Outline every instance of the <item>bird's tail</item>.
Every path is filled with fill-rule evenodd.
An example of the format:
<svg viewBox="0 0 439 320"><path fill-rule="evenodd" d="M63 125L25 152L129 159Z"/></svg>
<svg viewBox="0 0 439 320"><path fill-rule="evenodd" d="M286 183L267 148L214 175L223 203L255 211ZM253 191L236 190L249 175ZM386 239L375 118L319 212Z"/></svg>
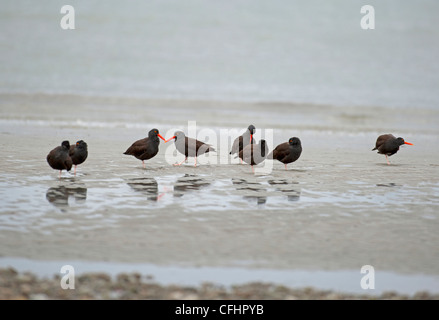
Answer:
<svg viewBox="0 0 439 320"><path fill-rule="evenodd" d="M377 150L376 146L375 148L370 151L374 151Z"/></svg>

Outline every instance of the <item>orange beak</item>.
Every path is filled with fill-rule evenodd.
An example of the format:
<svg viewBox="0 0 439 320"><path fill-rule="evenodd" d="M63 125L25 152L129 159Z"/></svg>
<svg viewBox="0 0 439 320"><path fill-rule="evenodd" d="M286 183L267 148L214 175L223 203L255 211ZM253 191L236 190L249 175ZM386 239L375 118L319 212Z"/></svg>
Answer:
<svg viewBox="0 0 439 320"><path fill-rule="evenodd" d="M251 133L250 141L250 145L252 143L253 135Z"/></svg>
<svg viewBox="0 0 439 320"><path fill-rule="evenodd" d="M157 134L158 137L162 139L162 140L166 142L166 140L159 134Z"/></svg>
<svg viewBox="0 0 439 320"><path fill-rule="evenodd" d="M408 145L412 145L414 144L407 142L403 142Z"/></svg>
<svg viewBox="0 0 439 320"><path fill-rule="evenodd" d="M171 140L176 138L176 136L174 136L172 137L167 140L165 140L165 143Z"/></svg>

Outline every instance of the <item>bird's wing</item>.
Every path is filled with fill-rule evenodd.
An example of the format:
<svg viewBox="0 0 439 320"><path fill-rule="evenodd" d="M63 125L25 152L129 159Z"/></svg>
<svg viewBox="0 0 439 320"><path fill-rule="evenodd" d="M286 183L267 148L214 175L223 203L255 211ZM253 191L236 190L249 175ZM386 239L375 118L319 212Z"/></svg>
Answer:
<svg viewBox="0 0 439 320"><path fill-rule="evenodd" d="M131 155L139 155L139 156L144 153L147 147L148 139L149 138L143 138L145 139L138 140L131 145L124 153L124 154Z"/></svg>
<svg viewBox="0 0 439 320"><path fill-rule="evenodd" d="M206 153L211 151L215 151L215 150L211 145L195 139L191 139L191 140L195 140L196 153L197 155L200 154ZM190 139L189 137L188 139ZM193 145L193 142L192 143Z"/></svg>
<svg viewBox="0 0 439 320"><path fill-rule="evenodd" d="M70 156L67 156L64 162L64 164L66 168L67 171L71 171L70 170L73 164L72 160Z"/></svg>
<svg viewBox="0 0 439 320"><path fill-rule="evenodd" d="M280 161L287 156L288 156L289 147L289 143L285 142L285 143L280 144L272 151L273 157L273 159L279 160Z"/></svg>
<svg viewBox="0 0 439 320"><path fill-rule="evenodd" d="M254 145L247 145L246 147L239 152L240 157L243 161L247 163L251 163L252 162L252 158L254 150L253 149Z"/></svg>
<svg viewBox="0 0 439 320"><path fill-rule="evenodd" d="M253 146L252 151L252 163L257 164L258 164L264 161L266 157L267 148L266 148L263 150L261 145L259 144L254 144L256 145L251 145Z"/></svg>
<svg viewBox="0 0 439 320"><path fill-rule="evenodd" d="M244 137L240 136L236 138L233 143L232 148L230 152L230 154L238 153L241 149L242 151L243 142L243 138Z"/></svg>
<svg viewBox="0 0 439 320"><path fill-rule="evenodd" d="M371 150L373 151L380 148L388 139L396 139L394 135L390 134L386 134L379 136L377 139L375 148Z"/></svg>
<svg viewBox="0 0 439 320"><path fill-rule="evenodd" d="M75 145L71 145L69 150L69 154L70 156L74 155L76 146Z"/></svg>

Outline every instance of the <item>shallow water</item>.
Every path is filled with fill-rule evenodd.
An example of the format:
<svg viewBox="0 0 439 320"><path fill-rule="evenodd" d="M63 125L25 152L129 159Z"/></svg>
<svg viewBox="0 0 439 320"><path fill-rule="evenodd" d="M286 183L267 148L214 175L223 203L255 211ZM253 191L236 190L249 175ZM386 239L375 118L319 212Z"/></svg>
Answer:
<svg viewBox="0 0 439 320"><path fill-rule="evenodd" d="M181 212L208 212L261 210L288 212L326 206L357 212L367 215L387 207L392 209L392 214L409 213L415 207L424 206L423 212L417 214L417 218L435 220L439 217L428 209L439 206L439 185L435 183L426 183L415 186L388 184L353 183L348 181L341 186L332 186L336 191L331 191L331 186L316 186L299 178L284 178L281 171L268 176L252 177L240 167L242 178L229 178L205 173L201 174L193 173L167 174L151 176L141 171L135 177L131 174L99 180L80 172L75 176L64 172L63 177L55 182L55 176L44 176L18 182L13 181L16 177L4 177L0 183L3 198L1 211L1 229L13 230L16 223L20 229L42 227L35 224L34 218L40 221L46 217L48 211L54 213L66 213L51 221L44 219L44 226L50 228L58 224L70 224L70 214L76 214L86 219L100 218L99 227L117 225L119 219L131 218L134 212L140 212L147 209L151 212L178 207ZM94 216L93 212L113 209L127 212L127 216L105 217L100 215ZM304 176L311 169L300 172ZM331 216L322 211L321 216ZM351 213L344 212L344 216L351 216ZM226 168L221 168L225 176ZM206 171L200 168L196 171Z"/></svg>
<svg viewBox="0 0 439 320"><path fill-rule="evenodd" d="M135 267L140 266L164 283L167 277L181 283L207 281L229 284L237 273L248 271L248 280L271 280L289 285L299 284L359 292L360 269L364 264L376 267L376 289L410 292L423 290L436 291L438 274L439 176L438 150L430 147L437 142L436 128L425 126L416 131L399 131L415 145L406 147L390 158L391 166L387 165L383 156L371 151L377 131L368 129L374 119L362 123L358 132L345 130L347 123L342 120L330 130L316 128L313 124L293 130L280 126L274 128L273 140L269 142L269 149L291 135L300 136L304 150L299 160L285 168L280 162L264 162L252 171L250 166L241 164L227 155L228 146L216 141L217 153L199 157L197 168L192 159L177 168L171 164L182 159L175 155L173 143L161 144L159 154L147 162L145 170L140 160L122 154L133 141L143 137L152 126L157 126L167 139L173 131L172 124L160 123L135 126L114 125L111 114L99 117L99 122L92 116L85 125L67 121L65 113L51 121L51 99L34 102L31 109L18 96L16 113L10 111L11 100L4 102L1 138L2 149L9 150L1 157L0 194L0 252L4 266L12 264L24 269L27 260L30 271L45 269L38 264L72 261L79 269L114 272L118 264ZM89 146L89 158L77 170L76 174L52 170L45 161L48 151L66 138L85 140ZM201 115L196 131L200 140L208 137L201 134L209 129L217 133L222 129L239 133L240 127L221 127L216 121L228 116L221 115L209 121ZM125 101L122 117L142 116L134 106ZM421 123L423 115L414 116L407 110L413 123ZM278 113L274 108L266 123L274 123ZM238 110L233 117L240 123L246 122ZM258 125L257 139L265 133L263 125ZM238 109L221 103L226 113ZM436 113L428 110L431 122L438 118ZM84 113L80 103L76 110L81 118ZM179 127L188 130L182 117ZM336 109L338 113L348 113L349 109ZM322 114L331 115L330 111L322 108ZM73 104L77 98L73 97L66 104ZM57 273L59 268L45 271Z"/></svg>

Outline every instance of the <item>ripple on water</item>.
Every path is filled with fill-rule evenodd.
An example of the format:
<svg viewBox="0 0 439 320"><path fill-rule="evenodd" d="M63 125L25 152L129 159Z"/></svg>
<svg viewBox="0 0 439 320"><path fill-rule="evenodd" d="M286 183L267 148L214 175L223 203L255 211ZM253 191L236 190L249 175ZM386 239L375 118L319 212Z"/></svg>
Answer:
<svg viewBox="0 0 439 320"><path fill-rule="evenodd" d="M207 214L220 211L244 211L250 214L255 210L279 210L293 214L298 210L334 207L346 209L344 217L349 218L355 212L361 211L369 213L382 212L385 207L391 208L394 214L411 211L415 207L429 205L433 210L423 212L422 219L437 219L437 215L433 209L439 205L439 185L426 183L415 187L400 185L392 182L374 185L361 182L347 182L347 188L331 191L324 185L313 185L299 182L290 178L274 177L253 177L215 178L208 174L175 174L152 177L146 174L142 176L125 176L102 179L86 176L71 177L64 179L56 179L48 175L27 177L24 181L17 181L13 175L2 175L0 182L0 196L3 200L0 210L0 229L5 230L16 230L25 231L43 229L52 226L65 226L73 222L69 218L73 215L86 221L82 227L91 227L93 222L100 222L98 226L116 224L121 220L136 217L148 218L169 210L181 213L200 212Z"/></svg>

